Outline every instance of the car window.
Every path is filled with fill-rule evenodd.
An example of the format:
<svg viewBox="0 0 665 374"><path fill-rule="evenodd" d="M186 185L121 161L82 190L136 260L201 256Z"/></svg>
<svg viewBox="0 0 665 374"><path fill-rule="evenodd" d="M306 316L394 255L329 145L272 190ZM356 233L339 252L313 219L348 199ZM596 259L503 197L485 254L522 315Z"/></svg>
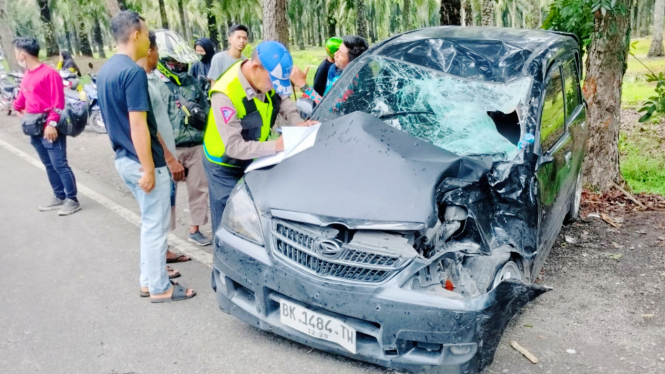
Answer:
<svg viewBox="0 0 665 374"><path fill-rule="evenodd" d="M541 119L541 134L540 138L542 148L544 152L549 151L552 146L556 143L563 134L565 130L564 103L564 99L563 95L560 68L552 70L546 90Z"/></svg>
<svg viewBox="0 0 665 374"><path fill-rule="evenodd" d="M564 64L563 68L565 88L566 108L566 118L570 118L577 107L581 104L579 82L577 71L577 66L574 56L569 61Z"/></svg>

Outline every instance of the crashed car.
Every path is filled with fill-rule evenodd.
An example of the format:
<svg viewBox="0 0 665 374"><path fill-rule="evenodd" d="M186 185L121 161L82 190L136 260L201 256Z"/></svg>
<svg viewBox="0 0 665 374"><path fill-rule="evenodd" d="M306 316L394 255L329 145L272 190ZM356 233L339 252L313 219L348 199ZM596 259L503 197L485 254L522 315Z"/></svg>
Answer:
<svg viewBox="0 0 665 374"><path fill-rule="evenodd" d="M377 44L347 67L337 83L310 116L322 122L313 147L274 166L248 172L232 192L215 238L212 283L220 308L247 323L317 349L409 372L476 373L490 364L505 327L518 310L547 289L534 282L566 218L573 221L579 213L582 186L581 169L588 132L585 122L585 104L580 91L580 48L575 36L553 32L502 28L438 27L407 32Z"/></svg>

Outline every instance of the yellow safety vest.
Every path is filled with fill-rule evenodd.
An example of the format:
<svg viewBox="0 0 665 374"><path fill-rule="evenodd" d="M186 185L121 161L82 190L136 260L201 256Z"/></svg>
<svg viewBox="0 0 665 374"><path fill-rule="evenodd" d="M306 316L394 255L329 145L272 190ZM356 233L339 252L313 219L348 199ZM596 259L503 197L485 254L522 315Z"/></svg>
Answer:
<svg viewBox="0 0 665 374"><path fill-rule="evenodd" d="M281 99L273 90L266 94L266 103L256 98L249 100L238 76L240 70L239 65L242 60L233 65L218 79L209 92L210 97L215 92L225 93L230 99L242 127L241 135L245 141L258 141L262 142L267 140L280 109ZM211 106L204 137L204 152L208 160L219 165L245 169L253 160L241 160L232 158L225 154L225 146L216 126L213 109Z"/></svg>

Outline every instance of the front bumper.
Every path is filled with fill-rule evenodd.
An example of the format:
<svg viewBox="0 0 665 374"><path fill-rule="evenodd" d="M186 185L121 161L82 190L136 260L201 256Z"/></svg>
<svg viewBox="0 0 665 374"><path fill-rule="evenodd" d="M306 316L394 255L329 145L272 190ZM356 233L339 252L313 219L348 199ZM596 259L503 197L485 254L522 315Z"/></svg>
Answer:
<svg viewBox="0 0 665 374"><path fill-rule="evenodd" d="M367 285L336 282L320 278L297 269L270 254L267 249L244 240L221 228L215 237L212 282L220 308L251 325L317 349L399 370L405 370L415 373L476 373L491 363L497 345L508 322L522 306L543 292L537 287L527 286L520 282L504 282L487 294L475 298L457 299L405 289L403 285L417 269L418 263L411 264L397 276L380 285ZM280 323L280 300L287 300L312 310L341 320L357 330L357 353L353 354L337 344L312 337Z"/></svg>

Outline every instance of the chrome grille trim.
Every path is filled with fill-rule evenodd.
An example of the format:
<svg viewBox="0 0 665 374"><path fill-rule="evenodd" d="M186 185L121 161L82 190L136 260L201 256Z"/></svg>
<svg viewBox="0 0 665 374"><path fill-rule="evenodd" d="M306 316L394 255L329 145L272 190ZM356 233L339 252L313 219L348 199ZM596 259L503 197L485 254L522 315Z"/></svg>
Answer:
<svg viewBox="0 0 665 374"><path fill-rule="evenodd" d="M333 241L338 231L332 228L317 227L274 219L272 219L271 244L272 253L286 263L327 279L375 284L383 282L390 278L407 265L410 259L378 253L369 248L347 244L340 245L340 253L330 258L318 253L314 247L321 241Z"/></svg>

